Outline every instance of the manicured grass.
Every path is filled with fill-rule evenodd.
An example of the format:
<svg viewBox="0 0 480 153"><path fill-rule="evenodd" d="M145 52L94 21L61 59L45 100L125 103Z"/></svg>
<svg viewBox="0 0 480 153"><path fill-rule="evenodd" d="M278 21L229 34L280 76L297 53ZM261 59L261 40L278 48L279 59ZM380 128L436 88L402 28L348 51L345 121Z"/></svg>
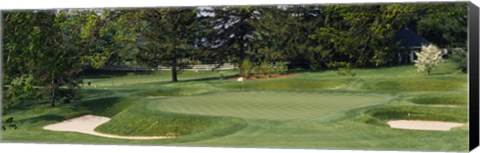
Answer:
<svg viewBox="0 0 480 153"><path fill-rule="evenodd" d="M243 123L241 119L236 119L221 117L197 116L179 114L175 114L155 111L151 111L145 106L145 102L138 102L136 105L118 114L109 122L98 127L96 130L101 132L132 136L162 136L166 135L173 136L186 136L198 133L213 131L217 132L222 131L228 131L237 127L241 127ZM217 124L221 124L224 126L229 126L229 128L223 129L219 129Z"/></svg>
<svg viewBox="0 0 480 153"><path fill-rule="evenodd" d="M13 142L97 143L104 144L145 144L189 146L250 147L303 148L338 149L397 150L452 151L466 151L468 147L468 128L457 128L447 132L392 129L385 123L389 120L401 119L418 120L432 120L468 123L467 112L467 75L458 72L450 62L439 64L430 76L418 73L413 65L365 69L354 69L356 77L338 75L335 70L316 72L298 72L295 77L267 79L241 82L230 80L220 80L218 72L206 71L195 72L187 71L179 75L180 82L170 83L170 72L164 71L149 73L130 73L97 77L90 76L83 82L91 82L89 87L86 83L81 91L83 99L69 104L59 103L59 107L51 108L47 101L31 101L20 103L6 111L8 117L14 117L19 127L17 130L10 129L2 133L2 141ZM43 126L85 114L91 114L110 117L111 121L98 127L96 131L113 134L135 136L176 135L174 139L148 140L126 140L105 138L70 132L54 132L42 130ZM238 71L224 71L225 77L236 75ZM455 105L455 107L445 107L441 105Z"/></svg>
<svg viewBox="0 0 480 153"><path fill-rule="evenodd" d="M235 92L218 92L206 95L190 96L186 97L170 98L156 102L151 102L148 108L165 112L172 112L182 114L191 114L211 116L228 116L249 119L284 120L320 120L334 116L337 116L342 113L349 110L367 106L385 103L389 100L385 97L362 95L340 94L325 94L302 92L270 92L266 91L246 92L237 91Z"/></svg>

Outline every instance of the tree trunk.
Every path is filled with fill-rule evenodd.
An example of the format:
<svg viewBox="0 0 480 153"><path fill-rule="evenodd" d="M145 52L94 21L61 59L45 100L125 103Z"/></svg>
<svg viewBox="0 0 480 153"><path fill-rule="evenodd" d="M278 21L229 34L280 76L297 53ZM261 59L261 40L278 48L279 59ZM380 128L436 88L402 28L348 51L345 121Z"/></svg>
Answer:
<svg viewBox="0 0 480 153"><path fill-rule="evenodd" d="M174 63L170 66L172 66L171 70L172 76L172 82L178 82L177 75L177 63L176 59L173 59L172 62Z"/></svg>
<svg viewBox="0 0 480 153"><path fill-rule="evenodd" d="M243 63L245 59L245 54L244 43L241 43L240 47L239 60L238 65L240 66L238 66L240 70L240 76L243 77L248 77L248 73L247 75L243 67L242 66Z"/></svg>
<svg viewBox="0 0 480 153"><path fill-rule="evenodd" d="M52 100L51 98L52 102L51 100L51 106L54 107L55 107L56 99L56 86L54 82L54 81L53 79L51 83L52 91Z"/></svg>
<svg viewBox="0 0 480 153"><path fill-rule="evenodd" d="M172 75L172 82L178 82L177 75L177 71L176 67L172 67L171 71Z"/></svg>

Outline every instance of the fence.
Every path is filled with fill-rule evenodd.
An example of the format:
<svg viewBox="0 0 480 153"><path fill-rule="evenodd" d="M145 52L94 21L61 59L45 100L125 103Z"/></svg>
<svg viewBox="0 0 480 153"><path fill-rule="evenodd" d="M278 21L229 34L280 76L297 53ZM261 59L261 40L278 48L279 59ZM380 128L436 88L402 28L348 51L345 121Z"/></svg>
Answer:
<svg viewBox="0 0 480 153"><path fill-rule="evenodd" d="M101 68L102 70L115 71L146 71L165 70L171 70L171 67L163 66L158 66L157 69L153 68L144 67L140 66L133 66L120 65L116 66L105 66ZM202 71L221 70L231 70L236 68L236 66L232 64L228 63L226 63L222 65L218 64L206 64L192 65L185 69L183 70L192 71Z"/></svg>

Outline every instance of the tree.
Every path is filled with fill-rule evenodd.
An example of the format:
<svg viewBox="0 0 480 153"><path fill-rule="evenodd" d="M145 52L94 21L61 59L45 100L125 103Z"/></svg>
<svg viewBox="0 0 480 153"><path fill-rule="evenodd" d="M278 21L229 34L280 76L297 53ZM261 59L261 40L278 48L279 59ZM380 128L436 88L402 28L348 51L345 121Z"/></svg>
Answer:
<svg viewBox="0 0 480 153"><path fill-rule="evenodd" d="M439 47L444 48L466 47L467 43L467 31L468 19L467 15L468 9L468 3L461 2L463 3L447 3L425 4L415 4L415 11L412 16L417 19L414 19L411 27L418 32L422 36L434 43L439 45Z"/></svg>
<svg viewBox="0 0 480 153"><path fill-rule="evenodd" d="M245 6L240 7L223 7L215 8L214 12L215 14L213 26L215 27L216 31L214 42L214 46L218 46L214 49L225 53L221 56L225 59L230 59L234 63L240 66L244 60L251 60L250 57L255 54L256 49L254 47L254 43L256 43L254 38L254 34L257 27L259 17L261 13L261 9L257 7ZM240 68L240 75L244 76L246 75L243 68Z"/></svg>
<svg viewBox="0 0 480 153"><path fill-rule="evenodd" d="M417 71L420 72L426 72L428 76L429 75L430 75L432 70L436 65L442 61L442 54L440 50L434 45L429 45L427 46L422 46L422 48L420 52L416 52L415 54L417 55L417 60L415 60L415 66L417 67Z"/></svg>
<svg viewBox="0 0 480 153"><path fill-rule="evenodd" d="M4 30L6 32L4 36L5 40L4 53L8 56L4 56L4 79L3 83L4 93L4 102L13 103L19 101L49 99L52 106L56 106L57 101L65 97L65 103L80 97L78 91L81 81L80 74L86 66L96 64L100 65L97 59L104 59L98 56L98 50L90 49L96 46L89 44L87 40L94 40L89 36L89 32L88 26L97 26L89 24L81 24L85 21L92 21L92 16L87 16L87 11L56 10L58 11L13 12L9 12L5 13L4 21L5 25ZM97 54L94 59L91 55Z"/></svg>
<svg viewBox="0 0 480 153"><path fill-rule="evenodd" d="M31 72L31 68L36 65L34 61L35 57L36 51L39 50L43 42L30 35L34 33L35 29L39 30L39 27L35 28L42 20L44 14L40 13L18 12L3 12L2 16L3 26L3 44L2 48L3 52L2 61L3 66L2 71L2 86L3 90L2 95L2 109L6 109L15 103L32 98L36 92L35 88L31 88L33 85Z"/></svg>
<svg viewBox="0 0 480 153"><path fill-rule="evenodd" d="M395 55L396 45L392 38L399 29L403 28L406 23L404 20L408 18L407 14L413 9L408 5L392 4L390 5L327 5L320 8L324 17L321 26L316 27L315 32L308 36L315 46L314 50L320 54L325 59L321 63L325 64L339 62L349 62L355 67L381 66L389 64L394 61Z"/></svg>
<svg viewBox="0 0 480 153"><path fill-rule="evenodd" d="M5 35L5 46L4 50L7 55L6 60L4 73L6 77L4 81L4 88L6 88L5 97L5 101L23 101L27 99L37 99L41 97L32 95L38 95L43 96L50 95L52 101L52 106L55 106L55 100L59 97L57 94L61 83L57 83L62 79L55 78L61 73L63 73L62 68L63 62L68 62L69 56L56 54L62 51L58 45L63 41L57 25L55 23L55 14L51 11L41 11L39 12L10 12L5 14L5 31L9 31ZM32 88L32 86L43 86L40 89ZM23 85L23 92L18 87ZM30 77L36 79L26 79Z"/></svg>
<svg viewBox="0 0 480 153"><path fill-rule="evenodd" d="M197 24L197 10L189 8L163 8L159 9L144 9L139 12L139 19L145 22L146 26L142 31L138 43L139 52L137 56L141 61L152 67L157 67L161 65L168 66L171 68L172 78L172 82L178 82L177 73L188 66L192 62L195 48L194 44L197 37L196 33L200 30Z"/></svg>

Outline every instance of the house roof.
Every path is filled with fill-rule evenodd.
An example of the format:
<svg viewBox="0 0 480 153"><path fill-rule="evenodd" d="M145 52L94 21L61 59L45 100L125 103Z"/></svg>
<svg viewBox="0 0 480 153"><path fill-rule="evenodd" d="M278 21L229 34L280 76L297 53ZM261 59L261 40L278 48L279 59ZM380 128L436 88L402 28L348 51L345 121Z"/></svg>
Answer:
<svg viewBox="0 0 480 153"><path fill-rule="evenodd" d="M402 30L396 33L396 34L393 38L393 39L395 42L399 42L400 40L400 47L411 48L419 48L423 45L427 45L431 43L430 42L424 38L420 36L410 29L408 28L406 28Z"/></svg>

